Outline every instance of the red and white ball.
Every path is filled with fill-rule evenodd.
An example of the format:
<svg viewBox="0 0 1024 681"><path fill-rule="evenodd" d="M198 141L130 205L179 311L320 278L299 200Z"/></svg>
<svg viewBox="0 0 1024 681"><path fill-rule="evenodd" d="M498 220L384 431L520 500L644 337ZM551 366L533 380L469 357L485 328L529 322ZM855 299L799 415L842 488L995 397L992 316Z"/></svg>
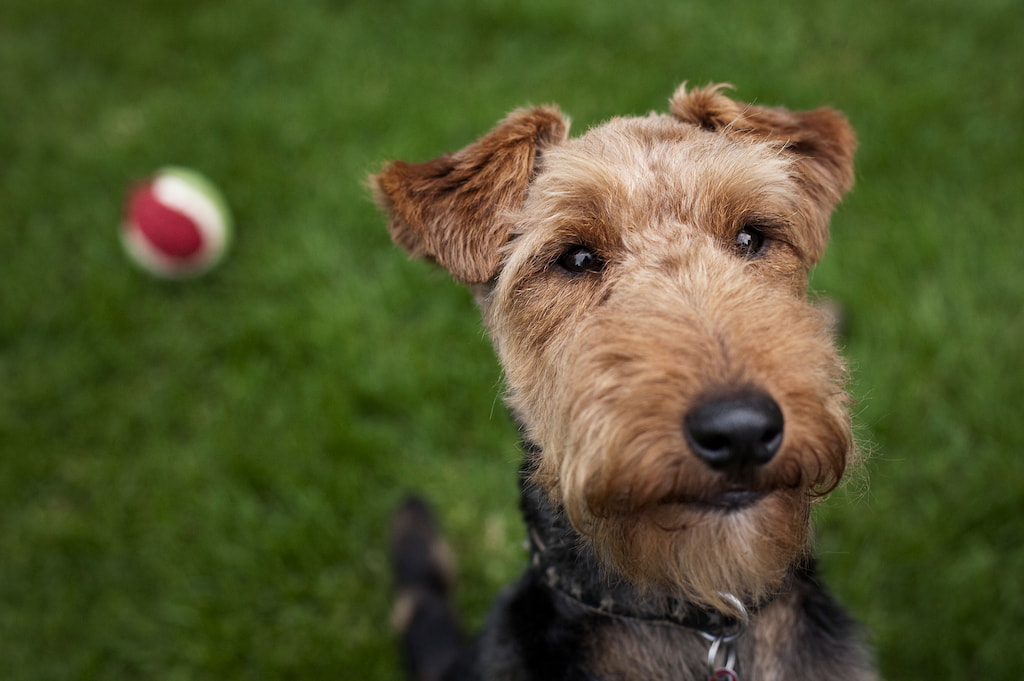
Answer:
<svg viewBox="0 0 1024 681"><path fill-rule="evenodd" d="M201 174L185 168L169 167L161 170L131 191L127 202L122 230L122 241L128 254L135 263L153 275L166 278L180 278L199 275L214 267L224 256L231 239L232 221L228 205L216 187Z"/></svg>

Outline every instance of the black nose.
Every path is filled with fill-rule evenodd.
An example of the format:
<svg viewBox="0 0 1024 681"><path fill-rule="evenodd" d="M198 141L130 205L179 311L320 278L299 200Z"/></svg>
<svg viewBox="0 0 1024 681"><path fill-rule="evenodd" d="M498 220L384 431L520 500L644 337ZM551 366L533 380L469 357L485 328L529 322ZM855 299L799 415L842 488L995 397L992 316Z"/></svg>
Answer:
<svg viewBox="0 0 1024 681"><path fill-rule="evenodd" d="M755 390L725 397L709 399L700 403L687 414L684 421L684 429L687 441L693 451L713 469L720 470L729 468L738 469L764 464L770 461L778 451L783 440L784 420L778 404L767 394Z"/></svg>

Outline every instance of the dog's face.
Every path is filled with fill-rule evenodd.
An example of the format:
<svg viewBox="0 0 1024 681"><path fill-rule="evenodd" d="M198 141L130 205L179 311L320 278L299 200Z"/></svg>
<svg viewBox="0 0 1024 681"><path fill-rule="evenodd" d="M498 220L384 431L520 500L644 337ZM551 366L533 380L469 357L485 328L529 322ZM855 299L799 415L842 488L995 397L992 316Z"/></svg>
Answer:
<svg viewBox="0 0 1024 681"><path fill-rule="evenodd" d="M535 477L612 567L637 584L671 590L726 611L732 607L722 592L755 601L775 587L806 548L810 502L836 485L853 449L842 370L826 321L805 298L806 275L825 250L830 212L852 182L853 135L842 116L828 109L802 113L740 105L713 88L675 94L671 115L616 119L570 141L563 118L552 108L514 113L484 138L457 153L421 165L393 164L374 179L378 200L390 213L392 235L412 253L434 258L475 291L505 373L510 407L543 454ZM757 455L733 456L718 447L719 427L747 429L752 417L771 445L750 445Z"/></svg>

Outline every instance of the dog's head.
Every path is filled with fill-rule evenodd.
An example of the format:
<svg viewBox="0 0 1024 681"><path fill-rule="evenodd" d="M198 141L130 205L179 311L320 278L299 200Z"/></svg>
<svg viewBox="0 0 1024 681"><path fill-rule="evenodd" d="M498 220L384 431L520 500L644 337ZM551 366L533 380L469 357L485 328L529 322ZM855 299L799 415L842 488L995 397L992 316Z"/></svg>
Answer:
<svg viewBox="0 0 1024 681"><path fill-rule="evenodd" d="M388 212L393 239L415 256L431 258L474 290L505 372L509 404L542 454L536 478L614 568L637 583L671 587L696 600L728 610L719 591L755 600L779 584L788 566L805 550L810 500L837 484L853 448L843 386L844 372L824 319L806 299L806 275L824 253L832 210L853 182L854 135L842 114L830 109L801 112L738 103L714 87L674 93L669 114L616 119L569 140L566 119L553 107L515 111L480 140L455 153L424 163L393 162L371 180L377 202Z"/></svg>

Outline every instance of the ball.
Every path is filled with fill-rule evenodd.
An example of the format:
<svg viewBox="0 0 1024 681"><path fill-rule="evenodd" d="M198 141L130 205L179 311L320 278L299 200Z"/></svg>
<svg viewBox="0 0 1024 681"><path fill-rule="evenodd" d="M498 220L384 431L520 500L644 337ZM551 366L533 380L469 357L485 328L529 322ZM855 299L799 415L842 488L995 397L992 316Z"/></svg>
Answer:
<svg viewBox="0 0 1024 681"><path fill-rule="evenodd" d="M144 270L158 277L173 279L197 276L206 272L221 261L229 245L232 229L232 218L226 201L213 183L196 171L179 167L168 167L162 169L130 191L126 204L121 234L123 245L130 258Z"/></svg>

